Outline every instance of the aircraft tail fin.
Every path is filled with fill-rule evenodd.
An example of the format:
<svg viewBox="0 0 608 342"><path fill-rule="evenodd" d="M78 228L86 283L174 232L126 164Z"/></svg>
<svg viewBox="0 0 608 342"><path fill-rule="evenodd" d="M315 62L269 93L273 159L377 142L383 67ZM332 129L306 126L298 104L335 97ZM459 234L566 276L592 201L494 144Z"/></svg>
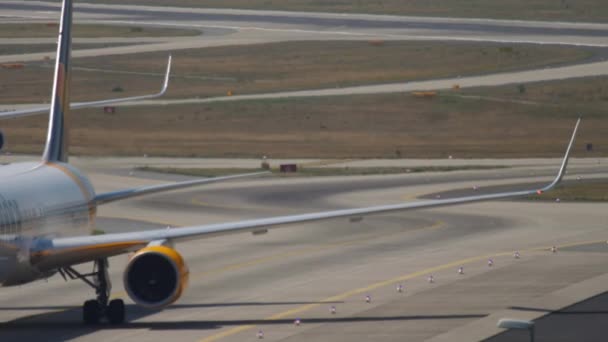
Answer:
<svg viewBox="0 0 608 342"><path fill-rule="evenodd" d="M61 19L59 30L58 43L50 112L47 139L43 157L43 162L68 162L68 118L70 107L70 95L71 66L72 24L73 5L71 0L63 0Z"/></svg>

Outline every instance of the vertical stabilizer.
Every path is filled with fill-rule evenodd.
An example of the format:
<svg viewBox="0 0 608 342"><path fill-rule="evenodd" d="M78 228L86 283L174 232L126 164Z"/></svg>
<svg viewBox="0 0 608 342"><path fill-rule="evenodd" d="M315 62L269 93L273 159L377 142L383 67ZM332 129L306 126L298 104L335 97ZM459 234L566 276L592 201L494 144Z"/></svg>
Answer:
<svg viewBox="0 0 608 342"><path fill-rule="evenodd" d="M71 64L70 60L71 52L71 41L72 15L73 9L72 0L63 0L60 26L59 31L57 52L49 122L46 145L43 156L44 162L67 162L68 158L68 118L70 103L69 93L70 93Z"/></svg>

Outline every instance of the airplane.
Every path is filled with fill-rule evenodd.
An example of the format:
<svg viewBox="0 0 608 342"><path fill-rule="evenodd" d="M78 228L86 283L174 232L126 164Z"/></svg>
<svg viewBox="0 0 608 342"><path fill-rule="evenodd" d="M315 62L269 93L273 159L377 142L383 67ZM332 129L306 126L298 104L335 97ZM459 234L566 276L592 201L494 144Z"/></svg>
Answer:
<svg viewBox="0 0 608 342"><path fill-rule="evenodd" d="M111 325L125 322L125 305L122 299L110 299L111 284L108 273L108 257L134 252L124 271L123 282L128 296L137 304L147 308L160 309L176 302L186 289L189 273L185 260L175 248L175 242L246 232L253 232L309 222L340 218L346 218L355 222L367 215L461 204L534 195L554 188L563 178L581 119L577 120L560 167L554 180L543 188L443 199L429 200L300 214L178 228L93 235L97 206L134 197L248 176L252 174L222 177L158 185L97 194L87 177L68 162L68 129L72 10L72 0L63 0L47 139L41 162L16 163L0 167L0 283L3 287L24 284L59 274L65 279L80 279L95 290L96 298L85 301L82 308L82 318L86 324L96 324L105 318ZM93 272L83 274L75 270L74 265L93 263Z"/></svg>

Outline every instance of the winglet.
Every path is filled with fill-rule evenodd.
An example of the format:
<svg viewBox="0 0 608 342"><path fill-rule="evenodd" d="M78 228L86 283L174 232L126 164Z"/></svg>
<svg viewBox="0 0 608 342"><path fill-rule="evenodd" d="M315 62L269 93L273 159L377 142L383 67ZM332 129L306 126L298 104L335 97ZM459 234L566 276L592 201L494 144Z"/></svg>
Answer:
<svg viewBox="0 0 608 342"><path fill-rule="evenodd" d="M553 182L548 185L540 190L538 191L542 192L547 191L551 189L561 182L562 179L565 174L567 166L570 156L571 150L574 144L578 129L579 125L581 121L581 117L579 117L576 123L569 143L564 157L561 166L557 175Z"/></svg>
<svg viewBox="0 0 608 342"><path fill-rule="evenodd" d="M157 96L161 96L164 95L167 90L169 82L171 69L172 61L172 57L173 56L169 55L168 60L166 72L164 82L160 92Z"/></svg>

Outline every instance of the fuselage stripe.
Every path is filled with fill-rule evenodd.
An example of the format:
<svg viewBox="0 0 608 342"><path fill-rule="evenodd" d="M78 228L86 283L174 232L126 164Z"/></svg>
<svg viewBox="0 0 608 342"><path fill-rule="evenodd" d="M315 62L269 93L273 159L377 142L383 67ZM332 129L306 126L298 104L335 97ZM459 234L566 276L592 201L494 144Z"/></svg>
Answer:
<svg viewBox="0 0 608 342"><path fill-rule="evenodd" d="M88 207L89 217L89 221L92 226L95 223L96 207L93 202L94 196L89 189L82 181L82 180L69 169L62 165L48 162L45 165L52 167L62 172L66 175L78 186L84 197L86 201Z"/></svg>

